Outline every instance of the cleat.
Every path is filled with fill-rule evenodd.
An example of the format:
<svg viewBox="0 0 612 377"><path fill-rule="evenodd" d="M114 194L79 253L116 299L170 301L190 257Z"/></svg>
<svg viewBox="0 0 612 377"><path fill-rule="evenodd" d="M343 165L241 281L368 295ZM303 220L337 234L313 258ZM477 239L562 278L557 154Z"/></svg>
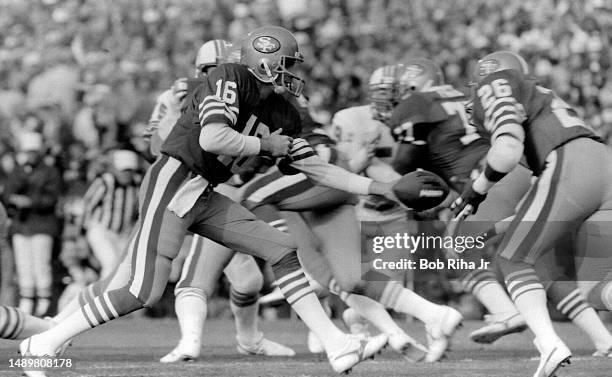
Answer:
<svg viewBox="0 0 612 377"><path fill-rule="evenodd" d="M56 356L50 353L35 354L31 350L32 337L29 337L20 343L19 348L19 354L23 357L38 357L53 358ZM41 370L29 370L23 369L23 375L29 377L45 377L47 376L45 372Z"/></svg>
<svg viewBox="0 0 612 377"><path fill-rule="evenodd" d="M200 344L195 344L191 347L186 346L179 342L179 344L169 353L163 357L158 360L162 363L190 362L194 361L199 357L200 349Z"/></svg>
<svg viewBox="0 0 612 377"><path fill-rule="evenodd" d="M395 333L389 335L388 343L393 350L401 354L407 362L415 363L424 359L428 351L426 347L419 343L415 340L405 333Z"/></svg>
<svg viewBox="0 0 612 377"><path fill-rule="evenodd" d="M361 360L373 359L376 354L382 352L382 349L384 349L388 342L388 336L385 334L380 334L375 336L365 338L358 336L353 335L358 341L362 342L363 348L361 354Z"/></svg>
<svg viewBox="0 0 612 377"><path fill-rule="evenodd" d="M360 362L369 359L377 352L387 344L387 337L384 333L376 336L364 339L354 335L348 335L344 347L336 352L328 352L328 359L332 367L335 372L348 374L353 367Z"/></svg>
<svg viewBox="0 0 612 377"><path fill-rule="evenodd" d="M598 350L591 355L594 357L603 357L612 358L612 346L606 349Z"/></svg>
<svg viewBox="0 0 612 377"><path fill-rule="evenodd" d="M489 344L504 336L509 334L522 332L527 329L527 325L524 319L520 313L516 312L509 315L504 313L493 315L485 315L485 322L488 324L479 329L472 332L469 336L471 340L478 343Z"/></svg>
<svg viewBox="0 0 612 377"><path fill-rule="evenodd" d="M559 339L547 345L541 345L537 338L533 341L540 353L540 362L536 371L533 377L555 377L555 373L560 367L564 367L571 364L570 358L571 356L571 352L567 346Z"/></svg>
<svg viewBox="0 0 612 377"><path fill-rule="evenodd" d="M461 314L456 310L448 306L444 306L438 319L434 322L426 325L428 345L428 352L425 358L425 362L435 362L440 360L449 347L450 339L453 334L460 325L463 318Z"/></svg>
<svg viewBox="0 0 612 377"><path fill-rule="evenodd" d="M276 342L264 338L263 333L260 333L260 337L254 344L250 345L246 345L238 341L237 348L238 353L245 355L261 355L265 356L286 357L290 357L295 356L295 351L290 348Z"/></svg>
<svg viewBox="0 0 612 377"><path fill-rule="evenodd" d="M307 345L309 352L313 353L314 354L320 354L325 352L325 349L323 344L313 331L309 331L307 339Z"/></svg>

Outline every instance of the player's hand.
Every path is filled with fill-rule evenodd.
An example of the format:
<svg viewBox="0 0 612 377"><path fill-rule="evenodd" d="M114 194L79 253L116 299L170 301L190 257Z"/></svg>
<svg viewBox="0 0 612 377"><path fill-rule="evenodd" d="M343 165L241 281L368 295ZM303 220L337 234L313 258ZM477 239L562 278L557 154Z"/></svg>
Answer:
<svg viewBox="0 0 612 377"><path fill-rule="evenodd" d="M260 149L262 154L266 155L270 155L274 157L280 157L288 155L290 151L292 144L293 139L290 137L285 135L281 135L282 129L278 129L268 136L262 137L260 141Z"/></svg>
<svg viewBox="0 0 612 377"><path fill-rule="evenodd" d="M176 102L176 105L179 106L186 97L187 95L188 86L187 82L187 78L178 78L174 83L171 88L171 92Z"/></svg>
<svg viewBox="0 0 612 377"><path fill-rule="evenodd" d="M471 214L476 213L480 204L484 201L486 197L486 193L484 194L477 192L473 189L473 185L471 183L466 185L464 190L460 197L455 200L451 205L450 208L455 219L456 218L465 218Z"/></svg>
<svg viewBox="0 0 612 377"><path fill-rule="evenodd" d="M379 195L398 203L401 204L401 203L393 191L394 186L398 180L395 180L391 182L385 182L373 181L370 185L368 189L369 194Z"/></svg>

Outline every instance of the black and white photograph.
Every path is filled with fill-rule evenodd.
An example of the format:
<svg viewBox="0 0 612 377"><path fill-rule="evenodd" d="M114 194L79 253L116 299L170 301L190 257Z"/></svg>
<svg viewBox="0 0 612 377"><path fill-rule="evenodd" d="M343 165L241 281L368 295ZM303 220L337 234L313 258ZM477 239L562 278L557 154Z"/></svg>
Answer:
<svg viewBox="0 0 612 377"><path fill-rule="evenodd" d="M0 377L334 377L612 377L612 0L0 0Z"/></svg>

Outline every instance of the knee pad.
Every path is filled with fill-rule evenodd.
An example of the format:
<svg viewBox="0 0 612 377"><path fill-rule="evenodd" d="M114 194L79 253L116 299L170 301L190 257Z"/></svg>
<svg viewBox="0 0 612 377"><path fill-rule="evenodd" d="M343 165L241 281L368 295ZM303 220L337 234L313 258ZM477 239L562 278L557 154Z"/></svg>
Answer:
<svg viewBox="0 0 612 377"><path fill-rule="evenodd" d="M237 254L226 268L225 273L233 289L242 294L253 296L255 296L262 290L264 283L264 277L257 263L252 257L244 255Z"/></svg>

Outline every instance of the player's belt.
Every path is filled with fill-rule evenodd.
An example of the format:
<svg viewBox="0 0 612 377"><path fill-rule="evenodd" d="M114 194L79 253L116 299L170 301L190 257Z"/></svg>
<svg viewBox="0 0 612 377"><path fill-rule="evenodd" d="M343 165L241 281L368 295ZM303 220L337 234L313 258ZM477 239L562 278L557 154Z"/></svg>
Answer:
<svg viewBox="0 0 612 377"><path fill-rule="evenodd" d="M178 190L168 205L168 209L180 217L184 217L195 205L199 197L203 195L208 195L213 191L214 187L205 179L199 175L198 175L186 181Z"/></svg>

